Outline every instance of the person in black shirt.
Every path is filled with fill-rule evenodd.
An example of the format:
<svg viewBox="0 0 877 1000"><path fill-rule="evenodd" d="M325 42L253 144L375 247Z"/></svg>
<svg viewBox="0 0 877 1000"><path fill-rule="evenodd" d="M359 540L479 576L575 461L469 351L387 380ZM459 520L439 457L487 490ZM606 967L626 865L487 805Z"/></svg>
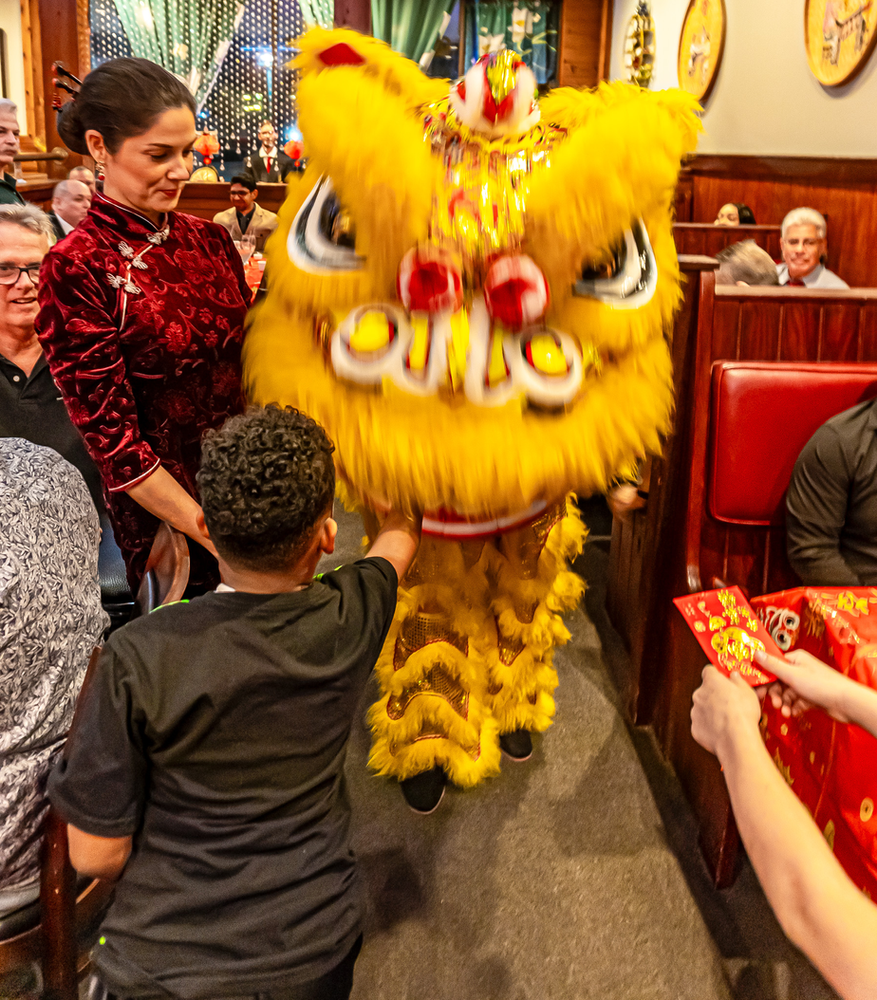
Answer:
<svg viewBox="0 0 877 1000"><path fill-rule="evenodd" d="M52 238L52 227L46 215L34 205L0 205L0 437L20 437L58 452L81 472L99 513L104 510L100 477L86 450L80 434L73 425L50 372L34 329L34 322L39 309L37 299L40 265Z"/></svg>
<svg viewBox="0 0 877 1000"><path fill-rule="evenodd" d="M216 592L164 608L119 630L109 640L77 714L67 751L50 778L49 799L68 823L71 862L81 873L119 879L94 960L113 997L254 998L268 1000L348 998L360 941L361 902L348 832L350 810L341 774L351 725L363 689L394 616L397 585L417 550L420 528L417 522L390 511L366 559L314 578L319 557L334 550L332 445L319 425L296 410L271 407L232 418L205 438L198 481L204 513L198 524L215 545L224 582Z"/></svg>
<svg viewBox="0 0 877 1000"><path fill-rule="evenodd" d="M787 554L792 567L804 584L828 586L877 586L877 400L867 400L833 417L820 427L804 447L795 465L786 497Z"/></svg>

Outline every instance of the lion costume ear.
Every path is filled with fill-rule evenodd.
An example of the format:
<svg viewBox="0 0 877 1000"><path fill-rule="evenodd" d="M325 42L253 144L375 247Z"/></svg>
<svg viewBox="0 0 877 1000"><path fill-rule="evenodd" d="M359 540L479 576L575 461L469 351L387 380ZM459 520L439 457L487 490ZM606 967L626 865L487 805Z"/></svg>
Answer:
<svg viewBox="0 0 877 1000"><path fill-rule="evenodd" d="M371 276L380 285L392 288L399 263L405 252L426 237L432 201L440 176L440 166L424 138L423 125L415 110L445 97L448 82L431 80L412 61L392 51L385 43L346 29L327 30L314 27L299 40L300 54L294 65L302 72L298 90L299 122L308 152L311 173L329 176L339 199L355 223L357 252L367 259Z"/></svg>
<svg viewBox="0 0 877 1000"><path fill-rule="evenodd" d="M585 92L562 87L541 101L543 119L569 129L569 137L552 155L552 169L533 178L528 207L528 239L547 248L555 256L548 278L559 287L568 287L585 254L610 245L636 217L668 216L681 161L695 150L701 127L696 99L680 91L648 93L624 83L601 84L596 91Z"/></svg>

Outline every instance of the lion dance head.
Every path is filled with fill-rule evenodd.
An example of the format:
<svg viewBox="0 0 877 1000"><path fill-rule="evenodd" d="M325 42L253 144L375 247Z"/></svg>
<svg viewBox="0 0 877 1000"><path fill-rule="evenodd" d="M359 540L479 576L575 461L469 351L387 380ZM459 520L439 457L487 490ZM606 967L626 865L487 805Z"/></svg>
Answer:
<svg viewBox="0 0 877 1000"><path fill-rule="evenodd" d="M350 31L312 29L300 42L298 103L309 162L303 178L292 180L278 230L269 244L269 288L247 338L245 361L249 397L256 402L294 404L320 421L334 440L342 473L361 495L428 511L427 527L454 532L453 523L501 525L568 493L600 490L658 444L672 411L671 364L665 335L678 299L678 270L671 230L671 200L680 162L694 147L699 126L694 102L682 93L651 94L626 85L602 85L594 92L558 89L539 101L533 76L513 52L485 56L457 85L432 80L381 42Z"/></svg>

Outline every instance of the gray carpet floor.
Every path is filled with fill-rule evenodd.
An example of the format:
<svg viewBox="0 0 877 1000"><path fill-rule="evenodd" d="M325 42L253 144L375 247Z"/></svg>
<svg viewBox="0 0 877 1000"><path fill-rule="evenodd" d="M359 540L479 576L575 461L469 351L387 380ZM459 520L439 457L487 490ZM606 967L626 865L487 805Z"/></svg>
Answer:
<svg viewBox="0 0 877 1000"><path fill-rule="evenodd" d="M535 741L534 758L520 765L504 761L502 775L466 793L450 787L438 811L424 818L408 810L396 783L371 777L366 768L369 739L361 710L348 753L347 774L354 814L353 837L369 901L365 942L356 970L353 1000L746 1000L829 1000L837 996L782 934L745 859L735 886L721 893L713 890L696 846L696 829L673 774L663 761L648 730L629 730L620 714L612 678L624 669L624 653L604 614L602 598L607 556L605 546L590 545L576 568L590 583L585 605L567 617L574 639L555 656L560 679L555 725ZM339 544L328 568L358 557L362 530L358 519L339 510Z"/></svg>

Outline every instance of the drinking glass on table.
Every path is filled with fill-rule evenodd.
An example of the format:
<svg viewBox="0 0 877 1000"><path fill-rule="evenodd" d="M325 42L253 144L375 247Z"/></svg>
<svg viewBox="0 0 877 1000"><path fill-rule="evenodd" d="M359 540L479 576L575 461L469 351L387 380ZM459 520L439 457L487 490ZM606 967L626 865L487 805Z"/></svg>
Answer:
<svg viewBox="0 0 877 1000"><path fill-rule="evenodd" d="M254 234L247 233L242 235L238 248L241 256L242 262L246 265L255 250L256 244L256 238Z"/></svg>

